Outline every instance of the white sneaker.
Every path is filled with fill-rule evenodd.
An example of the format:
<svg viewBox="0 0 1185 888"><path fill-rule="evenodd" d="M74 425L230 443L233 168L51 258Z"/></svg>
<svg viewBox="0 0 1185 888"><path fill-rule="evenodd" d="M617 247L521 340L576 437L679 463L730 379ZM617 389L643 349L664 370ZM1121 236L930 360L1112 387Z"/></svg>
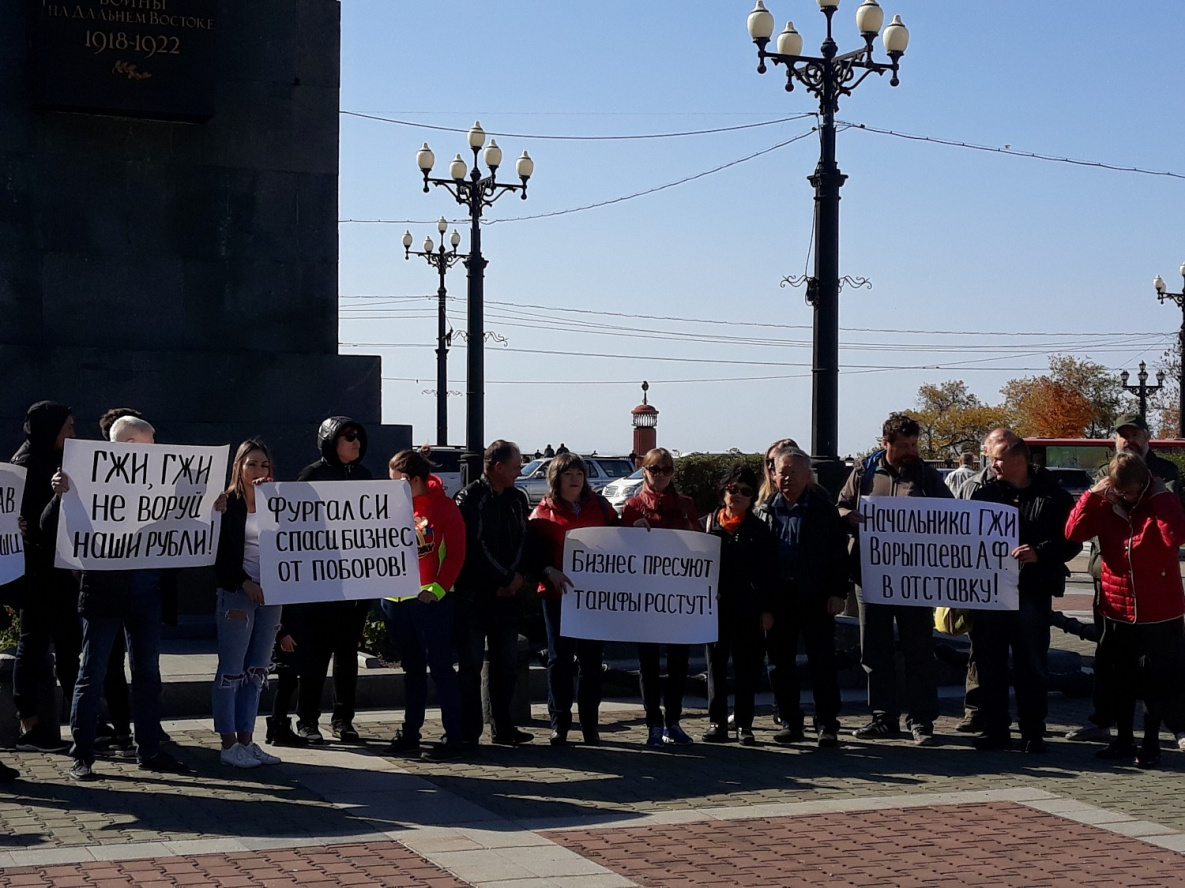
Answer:
<svg viewBox="0 0 1185 888"><path fill-rule="evenodd" d="M238 768L246 769L259 767L262 763L252 755L248 748L239 743L235 743L232 747L221 750L220 760L222 764Z"/></svg>
<svg viewBox="0 0 1185 888"><path fill-rule="evenodd" d="M283 761L278 757L265 752L256 743L252 742L244 747L248 753L258 761L262 765L275 765L279 764Z"/></svg>
<svg viewBox="0 0 1185 888"><path fill-rule="evenodd" d="M1176 742L1179 750L1185 751L1185 732L1180 732L1175 735Z"/></svg>

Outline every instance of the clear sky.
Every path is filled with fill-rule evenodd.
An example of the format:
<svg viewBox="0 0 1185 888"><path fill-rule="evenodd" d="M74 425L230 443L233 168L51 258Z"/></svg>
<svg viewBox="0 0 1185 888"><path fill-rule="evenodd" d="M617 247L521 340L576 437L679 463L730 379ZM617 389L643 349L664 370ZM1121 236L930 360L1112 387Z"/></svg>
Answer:
<svg viewBox="0 0 1185 888"><path fill-rule="evenodd" d="M819 158L812 117L723 133L618 141L541 138L676 133L774 121L817 111L817 101L800 87L786 94L780 67L760 76L745 24L751 0L510 0L417 4L394 0L342 0L342 110L405 121L419 126L341 116L340 219L389 222L340 224L341 351L383 355L385 422L413 424L415 442L435 440L435 340L435 272L421 259L404 260L399 238L410 227L418 247L442 213L469 239L458 206L442 188L424 195L414 153L428 140L443 176L454 153L468 153L464 132L477 118L504 150L506 174L524 148L537 163L526 202L510 194L485 213L487 328L508 341L486 347L486 438L511 437L529 451L562 441L580 452L629 452L629 415L647 378L661 445L680 450L758 449L784 434L810 442L810 323L802 289L779 288L783 275L803 274L811 241L812 191L806 180ZM841 194L841 271L873 280L873 289L847 290L841 298L840 453L866 449L889 411L914 405L918 385L959 377L991 404L1005 380L1042 372L1054 352L1090 358L1117 370L1156 363L1182 321L1178 309L1158 303L1150 282L1157 272L1179 291L1185 251L1185 66L1181 62L1180 0L1084 0L1072 5L1027 1L881 0L887 20L899 13L912 34L897 89L873 75L839 105L843 122L960 142L1178 174L1154 176L984 152L847 128L838 135L838 163L849 178ZM813 0L769 0L779 28L791 18L812 52L824 37L824 18ZM646 191L735 161L806 133L794 143L675 187L596 209L526 220ZM854 0L842 0L834 26L841 52L858 47ZM465 270L459 266L449 275L451 324L465 329ZM450 389L464 391L465 343L450 351ZM464 398L451 398L452 443L464 442Z"/></svg>

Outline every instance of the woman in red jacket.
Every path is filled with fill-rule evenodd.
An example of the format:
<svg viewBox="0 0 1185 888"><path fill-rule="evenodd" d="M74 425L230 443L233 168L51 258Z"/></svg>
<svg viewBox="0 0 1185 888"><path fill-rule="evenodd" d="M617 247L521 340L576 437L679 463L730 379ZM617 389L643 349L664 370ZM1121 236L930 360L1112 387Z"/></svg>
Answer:
<svg viewBox="0 0 1185 888"><path fill-rule="evenodd" d="M685 745L694 742L679 725L687 676L690 645L667 644L668 680L660 709L660 645L656 643L639 643L640 685L648 728L647 746L653 748L661 747L666 743ZM639 495L628 500L623 508L622 523L627 526L681 530L701 530L698 516L691 498L678 493L673 482L674 467L672 454L663 447L648 451L643 460L644 485Z"/></svg>
<svg viewBox="0 0 1185 888"><path fill-rule="evenodd" d="M462 754L461 711L459 681L454 669L452 589L465 558L466 536L464 521L456 504L448 497L439 478L431 474L428 460L415 450L403 450L389 461L389 478L407 481L411 489L419 556L421 590L418 597L400 600L384 599L381 604L387 628L400 653L405 677L405 716L403 725L392 741L388 751L399 754L419 751L427 697L427 668L431 671L445 731L445 741L422 755L427 760L454 759Z"/></svg>
<svg viewBox="0 0 1185 888"><path fill-rule="evenodd" d="M548 645L548 706L552 730L550 741L553 746L565 746L572 721L572 705L575 686L579 720L584 742L590 745L599 745L598 713L601 700L603 643L599 640L573 639L562 635L561 624L562 597L570 583L561 571L565 538L569 529L617 525L619 520L612 506L588 486L586 465L578 455L569 452L556 456L548 466L549 492L529 516L528 535L532 565L542 578L537 590L542 602Z"/></svg>
<svg viewBox="0 0 1185 888"><path fill-rule="evenodd" d="M1107 476L1084 493L1067 520L1066 537L1079 542L1098 537L1102 563L1101 594L1097 609L1103 621L1094 671L1098 682L1100 715L1117 725L1117 738L1097 755L1105 760L1135 757L1136 765L1149 769L1159 763L1159 729L1162 718L1181 722L1182 677L1185 672L1185 594L1182 587L1178 551L1185 542L1185 513L1178 498L1150 473L1142 457L1123 451L1111 459ZM1132 738L1136 697L1142 697L1146 707L1143 744L1137 751Z"/></svg>

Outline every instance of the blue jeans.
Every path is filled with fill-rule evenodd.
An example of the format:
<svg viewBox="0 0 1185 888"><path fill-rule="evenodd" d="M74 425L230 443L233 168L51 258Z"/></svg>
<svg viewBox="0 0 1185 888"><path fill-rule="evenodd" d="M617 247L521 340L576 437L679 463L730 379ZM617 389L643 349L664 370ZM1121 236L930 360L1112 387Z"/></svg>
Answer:
<svg viewBox="0 0 1185 888"><path fill-rule="evenodd" d="M382 600L381 605L387 629L401 655L401 664L405 674L405 714L403 730L405 736L418 737L424 724L427 695L427 672L430 668L440 708L447 743L462 741L460 687L453 663L454 608L451 596L447 595L434 603L425 603L416 599L397 601Z"/></svg>
<svg viewBox="0 0 1185 888"><path fill-rule="evenodd" d="M218 589L216 620L218 640L218 665L212 691L212 708L215 731L222 735L253 733L258 711L261 691L266 683L282 605L258 605L251 602L245 592Z"/></svg>
<svg viewBox="0 0 1185 888"><path fill-rule="evenodd" d="M161 682L159 665L162 611L158 570L132 571L130 605L122 617L95 617L83 619L82 662L72 701L70 724L74 742L70 754L75 759L94 762L93 748L102 691L112 647L121 628L125 631L133 677L133 717L139 760L153 758L160 750L160 700Z"/></svg>
<svg viewBox="0 0 1185 888"><path fill-rule="evenodd" d="M587 733L597 729L602 692L602 664L603 642L596 640L576 639L563 636L561 628L562 600L543 599L542 603L548 646L547 676L548 680L548 707L552 729L567 732L572 722L572 706L575 687L581 729Z"/></svg>

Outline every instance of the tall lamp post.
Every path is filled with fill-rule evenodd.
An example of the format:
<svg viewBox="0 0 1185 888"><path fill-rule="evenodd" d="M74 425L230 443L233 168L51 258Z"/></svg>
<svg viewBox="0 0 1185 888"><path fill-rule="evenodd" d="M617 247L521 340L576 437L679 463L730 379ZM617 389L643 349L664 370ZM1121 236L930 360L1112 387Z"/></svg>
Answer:
<svg viewBox="0 0 1185 888"><path fill-rule="evenodd" d="M1162 303L1167 299L1172 301L1182 309L1182 323L1178 333L1179 349L1178 359L1180 376L1178 381L1179 389L1179 438L1185 438L1185 287L1181 293L1174 293L1168 292L1165 282L1160 275L1156 275L1153 283L1157 293L1158 300ZM1179 270L1185 280L1185 262L1180 266Z"/></svg>
<svg viewBox="0 0 1185 888"><path fill-rule="evenodd" d="M1148 396L1160 390L1163 386L1165 375L1163 370L1157 372L1157 385L1148 385L1149 376L1145 362L1141 361L1137 375L1138 385L1128 385L1130 374L1125 370L1121 372L1120 377L1123 388L1137 397L1139 401L1139 415L1142 421L1146 422Z"/></svg>
<svg viewBox="0 0 1185 888"><path fill-rule="evenodd" d="M436 353L437 359L437 384L436 388L437 406L436 435L439 448L448 445L448 419L447 400L448 396L447 357L452 338L451 329L447 331L446 306L446 271L464 257L457 252L461 237L455 228L448 240L452 250L445 250L445 236L448 225L447 220L442 216L436 225L440 238L439 248L435 248L431 236L426 237L421 251L412 250L413 236L408 229L402 237L406 261L412 255L422 256L438 273L439 278L438 293L438 332Z"/></svg>
<svg viewBox="0 0 1185 888"><path fill-rule="evenodd" d="M817 56L802 55L802 38L790 21L776 40L776 52L766 52L775 24L773 16L760 0L748 17L748 30L758 50L758 73L766 73L766 61L787 67L786 91L792 91L796 80L819 100L820 159L813 175L808 178L815 191L815 275L808 281L807 300L814 307L812 382L812 454L819 457L838 459L839 212L840 189L846 179L835 160L835 117L840 97L849 95L869 74L891 73L890 85L897 87L899 62L908 45L909 33L897 15L881 34L884 14L876 0L866 0L856 9L856 23L866 46L840 55L832 34L832 21L840 0L816 0L826 19L826 37ZM884 63L873 61L873 43L879 33L890 62Z"/></svg>
<svg viewBox="0 0 1185 888"><path fill-rule="evenodd" d="M424 178L424 192L428 193L431 185L444 187L458 203L468 209L471 223L470 253L464 259L467 270L467 334L466 427L465 451L462 457L463 480L466 484L477 479L482 471L482 458L485 447L484 422L484 272L487 262L482 254L480 222L483 210L507 192L518 191L526 199L527 183L534 170L534 162L525 151L516 161L515 170L521 184L496 182L496 172L502 162L502 151L492 139L482 157L490 172L484 176L478 165L478 156L485 144L486 134L477 121L466 136L473 155L473 167L467 170L467 163L459 153L449 165L449 178L434 178L430 174L436 159L426 141L417 153L416 160Z"/></svg>

